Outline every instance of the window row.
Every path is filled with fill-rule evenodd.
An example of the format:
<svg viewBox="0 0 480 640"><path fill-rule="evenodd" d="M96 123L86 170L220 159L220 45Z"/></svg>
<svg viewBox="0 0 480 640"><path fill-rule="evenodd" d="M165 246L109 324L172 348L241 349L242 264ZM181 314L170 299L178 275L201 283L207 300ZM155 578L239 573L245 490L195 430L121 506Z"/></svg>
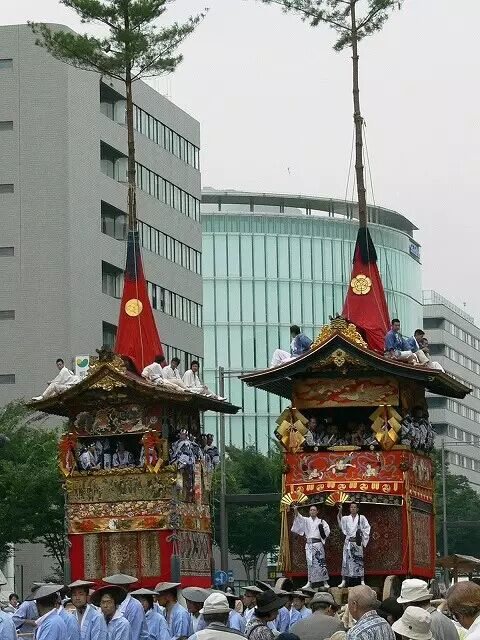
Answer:
<svg viewBox="0 0 480 640"><path fill-rule="evenodd" d="M201 358L195 354L189 353L179 348L167 344L163 344L164 354L168 362L174 357L180 358L181 363L181 367L185 370L189 368L192 360L198 360L200 364L200 368L203 369L203 358ZM106 322L102 322L103 338L103 345L112 348L114 347L116 336L117 326Z"/></svg>
<svg viewBox="0 0 480 640"><path fill-rule="evenodd" d="M149 138L180 159L198 170L200 165L199 158L199 148L154 117L150 115L134 104L134 126L137 131Z"/></svg>
<svg viewBox="0 0 480 640"><path fill-rule="evenodd" d="M199 304L154 283L148 282L148 292L153 308L191 324L200 327L202 326L202 306Z"/></svg>
<svg viewBox="0 0 480 640"><path fill-rule="evenodd" d="M445 346L445 355L453 361L456 362L475 373L480 375L480 363L475 361L463 354L448 346Z"/></svg>
<svg viewBox="0 0 480 640"><path fill-rule="evenodd" d="M197 274L201 274L201 253L187 245L143 222L139 221L139 239L142 247L167 259ZM107 235L118 240L125 240L127 236L127 218L126 214L106 203L102 202L101 218L102 232Z"/></svg>
<svg viewBox="0 0 480 640"><path fill-rule="evenodd" d="M445 321L445 329L460 340L479 351L480 351L480 339L465 331L449 321Z"/></svg>
<svg viewBox="0 0 480 640"><path fill-rule="evenodd" d="M451 437L462 442L476 446L480 446L480 436L471 432L461 429L452 425L448 425L447 434Z"/></svg>
<svg viewBox="0 0 480 640"><path fill-rule="evenodd" d="M475 422L480 423L480 412L470 408L459 402L451 399L447 399L447 408L455 413Z"/></svg>
<svg viewBox="0 0 480 640"><path fill-rule="evenodd" d="M462 467L465 469L476 471L480 471L480 460L474 459L464 455L452 452L448 452L448 461L452 464Z"/></svg>
<svg viewBox="0 0 480 640"><path fill-rule="evenodd" d="M149 297L153 308L191 324L202 327L202 307L201 305L152 282L147 282ZM113 265L102 261L102 290L104 294L117 298L121 298L123 287L123 270Z"/></svg>
<svg viewBox="0 0 480 640"><path fill-rule="evenodd" d="M142 247L200 275L201 273L201 253L176 239L166 234L143 222L139 222L139 234Z"/></svg>
<svg viewBox="0 0 480 640"><path fill-rule="evenodd" d="M136 178L137 186L144 191L173 208L178 210L187 216L197 221L200 221L200 200L196 198L172 183L140 164L136 162Z"/></svg>

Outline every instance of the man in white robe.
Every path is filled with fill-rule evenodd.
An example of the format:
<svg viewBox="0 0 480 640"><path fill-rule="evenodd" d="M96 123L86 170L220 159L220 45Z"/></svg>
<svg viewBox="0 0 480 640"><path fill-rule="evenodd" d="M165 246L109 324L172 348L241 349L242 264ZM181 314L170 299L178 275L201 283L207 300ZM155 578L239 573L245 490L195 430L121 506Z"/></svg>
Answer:
<svg viewBox="0 0 480 640"><path fill-rule="evenodd" d="M328 582L329 577L326 565L324 545L330 533L330 529L328 524L325 520L318 518L317 506L311 505L309 512L309 517L302 516L298 511L298 507L295 504L294 508L295 516L291 530L294 533L305 536L306 540L305 549L308 574L308 581L306 587L314 586L315 584L322 583L325 587L329 587Z"/></svg>
<svg viewBox="0 0 480 640"><path fill-rule="evenodd" d="M58 375L50 382L44 392L39 396L33 398L34 401L40 401L60 393L66 390L79 382L79 378L73 374L73 372L66 368L63 359L60 358L56 360L56 365L59 371Z"/></svg>
<svg viewBox="0 0 480 640"><path fill-rule="evenodd" d="M174 380L170 380L165 374L165 369L168 367L163 367L163 365L166 361L165 357L159 355L155 357L155 361L151 364L146 366L143 370L141 376L156 385L177 390L180 388L186 389L184 383L179 384Z"/></svg>
<svg viewBox="0 0 480 640"><path fill-rule="evenodd" d="M342 516L342 506L340 503L337 517L338 523L345 537L342 561L342 581L338 587L345 587L348 581L360 579L361 585L365 584L364 579L364 548L368 545L371 528L365 516L358 514L358 505L353 502L350 505L350 514L346 516Z"/></svg>
<svg viewBox="0 0 480 640"><path fill-rule="evenodd" d="M175 357L171 359L170 365L163 368L163 378L173 384L183 389L188 390L188 389L183 380L178 368L180 364L179 358Z"/></svg>
<svg viewBox="0 0 480 640"><path fill-rule="evenodd" d="M206 384L205 386L199 377L199 365L198 361L194 360L191 363L191 368L185 372L183 377L183 381L187 388L189 388L192 392L197 393L218 399L219 400L226 400L226 397L221 397L210 391Z"/></svg>

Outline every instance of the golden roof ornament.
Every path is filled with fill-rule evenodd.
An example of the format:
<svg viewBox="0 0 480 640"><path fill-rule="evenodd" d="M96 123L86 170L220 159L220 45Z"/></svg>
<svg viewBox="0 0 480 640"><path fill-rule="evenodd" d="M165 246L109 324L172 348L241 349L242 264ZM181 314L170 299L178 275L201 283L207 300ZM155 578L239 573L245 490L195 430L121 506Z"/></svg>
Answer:
<svg viewBox="0 0 480 640"><path fill-rule="evenodd" d="M330 324L322 326L320 332L317 337L311 345L311 349L314 349L318 347L334 335L340 334L348 340L356 345L364 348L368 348L368 346L358 331L355 325L349 322L341 316L338 315L334 317L330 317Z"/></svg>
<svg viewBox="0 0 480 640"><path fill-rule="evenodd" d="M96 357L91 357L87 377L98 371L104 364L107 364L117 372L122 374L126 374L126 367L124 361L119 355L114 353L109 347L104 346L100 349L96 349L98 356Z"/></svg>

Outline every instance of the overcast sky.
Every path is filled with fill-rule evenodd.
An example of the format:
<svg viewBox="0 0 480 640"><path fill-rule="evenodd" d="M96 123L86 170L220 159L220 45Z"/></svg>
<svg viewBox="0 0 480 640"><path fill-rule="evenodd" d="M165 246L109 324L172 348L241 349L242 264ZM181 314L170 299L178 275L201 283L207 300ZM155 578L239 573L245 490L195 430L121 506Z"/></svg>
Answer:
<svg viewBox="0 0 480 640"><path fill-rule="evenodd" d="M325 25L313 30L293 15L284 15L278 7L262 5L255 0L176 0L169 9L166 20L180 19L209 6L208 16L182 49L186 59L174 76L157 80L155 86L202 123L202 184L212 187L344 197L352 137L351 64L349 52L333 53L334 34ZM405 0L402 10L394 13L381 32L363 41L360 48L360 76L362 108L366 123L376 203L401 212L421 228L416 237L422 244L423 288L433 288L480 319L478 189L480 172L479 79L478 29L480 10L479 0L461 0L461 9L451 0ZM1 18L4 24L21 23L29 19L63 23L83 31L91 27L80 24L75 14L52 0L18 0L14 3L2 3ZM366 196L372 202L371 189Z"/></svg>

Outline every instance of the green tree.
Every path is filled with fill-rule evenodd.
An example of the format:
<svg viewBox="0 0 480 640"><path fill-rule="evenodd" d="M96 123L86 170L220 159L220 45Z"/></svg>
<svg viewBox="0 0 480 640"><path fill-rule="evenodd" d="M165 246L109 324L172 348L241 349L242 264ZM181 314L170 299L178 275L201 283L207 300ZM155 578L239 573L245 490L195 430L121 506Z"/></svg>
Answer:
<svg viewBox="0 0 480 640"><path fill-rule="evenodd" d="M7 404L0 412L0 432L10 440L0 450L0 559L4 562L10 550L10 544L39 542L45 545L48 555L52 557L59 575L63 575L65 552L64 519L64 499L57 461L58 432L47 428L44 418L34 417L21 402Z"/></svg>
<svg viewBox="0 0 480 640"><path fill-rule="evenodd" d="M77 68L94 71L106 76L117 79L125 84L126 100L126 116L128 143L128 230L135 230L137 221L136 204L135 152L132 87L134 82L142 78L173 72L182 60L182 55L175 53L180 44L192 33L204 14L190 17L184 24L175 23L158 29L155 23L164 13L169 0L60 0L61 4L73 9L80 17L83 23L101 23L109 34L103 38L66 31L52 30L44 24L30 23L34 33L39 34L37 44L45 47L54 57Z"/></svg>
<svg viewBox="0 0 480 640"><path fill-rule="evenodd" d="M447 462L446 467L446 501L448 548L450 554L455 553L477 556L480 543L480 532L478 528L478 522L480 522L480 495L470 486L466 477L450 473ZM441 555L443 555L443 499L441 453L435 450L434 455L436 472L437 548Z"/></svg>
<svg viewBox="0 0 480 640"><path fill-rule="evenodd" d="M367 209L363 157L363 118L361 114L359 84L359 64L358 43L365 37L381 29L388 17L390 11L395 8L399 8L404 0L260 0L265 3L281 5L285 12L296 12L302 19L314 27L323 22L333 28L339 34L334 46L335 51L341 51L347 47L351 49L352 55L352 75L355 136L355 165L360 227L367 227Z"/></svg>
<svg viewBox="0 0 480 640"><path fill-rule="evenodd" d="M241 561L249 580L257 579L259 569L266 554L275 552L278 546L280 537L280 519L279 504L228 504L228 541L229 551ZM279 492L281 487L281 478L283 462L283 456L279 449L273 449L267 456L257 451L254 446L243 449L232 447L227 448L228 456L226 466L227 494L254 494ZM220 483L218 470L214 482L214 491L217 496ZM219 532L218 509L215 507L215 533Z"/></svg>

